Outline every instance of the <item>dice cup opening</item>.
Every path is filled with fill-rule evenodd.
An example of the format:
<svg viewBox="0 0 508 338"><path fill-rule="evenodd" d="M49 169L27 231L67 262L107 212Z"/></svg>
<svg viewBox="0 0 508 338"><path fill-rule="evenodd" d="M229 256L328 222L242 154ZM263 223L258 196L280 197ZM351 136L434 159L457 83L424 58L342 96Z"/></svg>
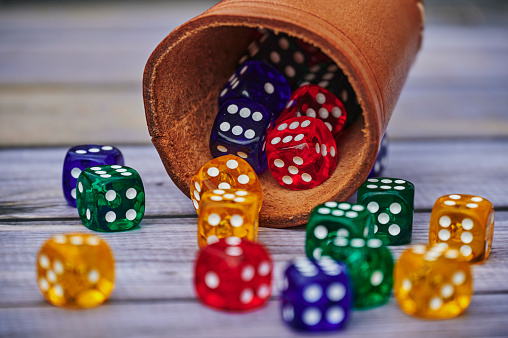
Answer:
<svg viewBox="0 0 508 338"><path fill-rule="evenodd" d="M264 3L225 1L173 31L154 51L147 63L144 74L143 89L147 122L152 140L170 177L177 186L188 196L191 178L202 165L212 159L209 150L209 135L218 110L217 101L220 90L237 67L237 62L252 40L256 27L285 33L318 47L334 61L345 73L357 95L363 114L337 139L338 165L333 175L321 185L309 190L293 191L280 186L268 171L259 176L263 189L263 207L260 214L260 226L280 228L304 224L314 206L329 200L343 201L350 197L366 178L375 161L379 144L393 108L386 109L379 85L368 61L349 37L330 27L322 27L323 23L313 15L283 6L271 6L268 11ZM401 82L403 82L410 66L407 66ZM414 46L413 59L418 48ZM400 90L394 94L397 100Z"/></svg>

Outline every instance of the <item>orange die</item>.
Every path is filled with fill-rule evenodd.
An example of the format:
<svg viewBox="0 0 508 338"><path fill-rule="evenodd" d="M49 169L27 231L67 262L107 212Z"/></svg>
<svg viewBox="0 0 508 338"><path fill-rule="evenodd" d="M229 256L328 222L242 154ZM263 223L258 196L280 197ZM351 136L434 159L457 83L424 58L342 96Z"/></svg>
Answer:
<svg viewBox="0 0 508 338"><path fill-rule="evenodd" d="M246 161L239 157L232 155L226 155L214 159L202 166L192 179L190 189L190 194L195 208L198 214L200 213L200 203L202 195L205 191L217 189L241 189L246 190L258 196L258 212L261 208L263 198L261 185L256 173Z"/></svg>
<svg viewBox="0 0 508 338"><path fill-rule="evenodd" d="M37 279L40 291L46 300L55 306L76 307L93 307L101 304L110 296L114 287L114 260L112 252L106 242L96 235L74 233L70 234L53 236L44 243L37 256Z"/></svg>
<svg viewBox="0 0 508 338"><path fill-rule="evenodd" d="M233 237L250 240L255 242L257 238L258 226L258 196L251 192L245 190L235 189L228 189L226 190L216 189L211 191L205 191L202 195L200 205L200 213L198 219L198 245L201 248L219 241L220 238Z"/></svg>
<svg viewBox="0 0 508 338"><path fill-rule="evenodd" d="M429 242L431 245L437 243L444 243L448 244L450 248L455 248L472 263L485 262L489 256L491 248L494 230L494 210L491 202L481 197L470 195L463 195L453 194L440 197L434 205L431 215L429 235Z"/></svg>

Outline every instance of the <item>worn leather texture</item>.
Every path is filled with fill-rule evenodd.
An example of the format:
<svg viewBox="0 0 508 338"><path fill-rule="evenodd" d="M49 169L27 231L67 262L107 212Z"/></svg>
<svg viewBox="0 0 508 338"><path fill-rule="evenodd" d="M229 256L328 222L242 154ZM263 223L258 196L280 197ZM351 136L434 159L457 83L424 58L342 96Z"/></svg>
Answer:
<svg viewBox="0 0 508 338"><path fill-rule="evenodd" d="M291 191L279 185L268 171L260 176L265 198L259 219L262 226L282 228L305 223L312 208L321 203L331 200L343 201L350 197L366 178L375 161L380 140L385 131L410 69L421 45L424 15L424 7L420 0L225 0L174 30L154 50L146 65L143 81L143 92L147 124L152 140L171 179L188 197L191 178L200 167L212 158L208 148L210 131L218 109L217 98L220 90L236 67L237 61L251 41L255 28L265 28L295 36L321 49L345 72L357 95L364 112L347 131L336 139L338 148L338 165L333 175L320 186L304 191Z"/></svg>

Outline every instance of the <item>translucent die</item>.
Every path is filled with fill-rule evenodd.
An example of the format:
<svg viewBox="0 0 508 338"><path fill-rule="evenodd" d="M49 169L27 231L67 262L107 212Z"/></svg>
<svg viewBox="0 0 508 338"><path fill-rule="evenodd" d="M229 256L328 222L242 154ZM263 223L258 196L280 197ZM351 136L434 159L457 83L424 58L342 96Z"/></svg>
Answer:
<svg viewBox="0 0 508 338"><path fill-rule="evenodd" d="M221 238L231 237L244 238L253 241L257 241L259 207L257 195L246 190L230 189L215 189L203 193L200 205L200 212L198 220L198 244L200 248L216 242Z"/></svg>
<svg viewBox="0 0 508 338"><path fill-rule="evenodd" d="M375 221L373 215L364 206L342 202L340 203L331 201L318 206L311 212L306 229L306 239L305 248L307 257L316 259L320 259L323 247L329 241L338 236L345 237L364 237L368 238L372 237L374 233Z"/></svg>
<svg viewBox="0 0 508 338"><path fill-rule="evenodd" d="M270 132L267 142L267 156L268 166L273 176L278 183L291 190L302 190L312 188L322 183L330 177L337 166L337 146L331 133L323 122L315 118L301 117L296 117L286 120L277 126Z"/></svg>
<svg viewBox="0 0 508 338"><path fill-rule="evenodd" d="M65 199L70 206L76 207L77 184L77 180L81 172L88 167L103 165L123 165L124 161L122 153L115 147L107 145L97 145L91 144L89 145L81 145L72 147L68 150L64 160L62 179L63 190Z"/></svg>
<svg viewBox="0 0 508 338"><path fill-rule="evenodd" d="M265 305L271 295L272 286L271 282L273 266L272 260L267 251L260 245L247 240L242 240L236 237L228 237L205 247L199 252L195 265L194 283L197 297L205 304L213 308L230 311L249 311Z"/></svg>
<svg viewBox="0 0 508 338"><path fill-rule="evenodd" d="M219 95L218 105L220 107L227 101L240 98L248 99L257 102L267 109L276 118L280 115L291 95L291 90L285 78L274 68L268 64L260 61L249 61L239 67L222 89Z"/></svg>
<svg viewBox="0 0 508 338"><path fill-rule="evenodd" d="M304 258L295 259L286 269L282 289L282 295L281 312L283 321L296 330L309 331L332 331L342 329L348 321L352 305L352 292L346 266L333 260L329 257L325 256L317 261Z"/></svg>
<svg viewBox="0 0 508 338"><path fill-rule="evenodd" d="M385 132L385 134L382 139L374 165L369 174L369 178L381 176L384 170L387 166L388 160L388 153L389 139L387 134Z"/></svg>
<svg viewBox="0 0 508 338"><path fill-rule="evenodd" d="M277 121L277 124L281 124L284 121L290 118L302 116L313 117L319 119L324 122L327 127L334 136L338 134L343 128L345 124L347 116L346 110L340 100L333 94L327 90L316 85L309 84L299 88L292 94L291 98L286 107Z"/></svg>
<svg viewBox="0 0 508 338"><path fill-rule="evenodd" d="M446 243L451 248L459 250L461 254L465 256L470 263L482 263L486 261L490 254L494 232L494 224L495 218L494 209L492 203L484 198L473 195L469 195L452 194L440 197L434 205L431 215L429 234L429 244L442 243Z"/></svg>
<svg viewBox="0 0 508 338"><path fill-rule="evenodd" d="M266 143L267 131L274 125L274 118L272 114L266 111L264 107L257 103L246 99L234 99L227 102L220 108L211 131L210 140L210 151L213 157L219 157L228 154L236 155L246 160L257 173L261 173L267 169L266 156Z"/></svg>
<svg viewBox="0 0 508 338"><path fill-rule="evenodd" d="M380 239L374 238L369 239L359 238L336 237L333 241L328 242L323 251L323 256L329 256L335 260L346 264L351 278L353 289L354 307L357 309L365 309L380 306L384 304L388 301L391 294L393 282L393 273L394 261L389 249L384 245Z"/></svg>
<svg viewBox="0 0 508 338"><path fill-rule="evenodd" d="M409 181L396 178L381 177L377 178L369 178L359 187L357 197L358 203L364 205L374 216L376 223L374 231L374 236L383 240L388 245L400 245L410 243L412 236L412 228L414 208L414 185Z"/></svg>
<svg viewBox="0 0 508 338"><path fill-rule="evenodd" d="M131 229L139 224L144 216L145 208L145 198L144 187L141 178L135 169L125 166L113 165L111 166L96 166L88 168L81 173L78 179L77 188L77 203L78 213L82 222L87 228L97 231L122 231Z"/></svg>
<svg viewBox="0 0 508 338"><path fill-rule="evenodd" d="M113 255L107 243L98 236L78 233L56 235L47 240L41 248L37 256L36 268L37 272L37 282L40 290L45 299L52 304L57 306L89 308L102 304L112 293L114 286L114 260Z"/></svg>
<svg viewBox="0 0 508 338"><path fill-rule="evenodd" d="M261 209L263 197L261 185L255 172L249 164L241 158L233 155L226 155L214 159L203 165L193 177L190 186L190 194L195 208L198 214L200 213L200 206L201 196L205 191L219 189L242 189L254 194L258 197L258 211Z"/></svg>
<svg viewBox="0 0 508 338"><path fill-rule="evenodd" d="M414 245L404 251L397 262L394 273L394 291L395 297L402 311L411 316L427 319L449 319L457 316L466 310L470 303L473 293L473 281L470 266L458 250L448 248L446 244L440 243L434 246Z"/></svg>

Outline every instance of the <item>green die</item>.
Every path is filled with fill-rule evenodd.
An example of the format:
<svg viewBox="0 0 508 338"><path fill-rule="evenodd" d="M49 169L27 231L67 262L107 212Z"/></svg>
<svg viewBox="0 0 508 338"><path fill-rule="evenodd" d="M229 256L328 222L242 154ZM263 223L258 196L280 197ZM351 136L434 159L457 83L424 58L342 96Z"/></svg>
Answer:
<svg viewBox="0 0 508 338"><path fill-rule="evenodd" d="M414 186L411 182L405 180L394 178L372 178L366 180L358 190L357 199L359 204L366 206L368 210L374 214L376 223L375 231L375 237L382 239L386 245L400 245L409 243L411 241L414 206L414 195L415 191Z"/></svg>
<svg viewBox="0 0 508 338"><path fill-rule="evenodd" d="M329 256L336 261L346 263L353 288L354 307L357 309L365 309L375 307L382 305L388 301L390 296L393 285L393 278L394 260L389 250L380 239L374 238L369 239L361 238L354 238L336 237L333 241L329 241L325 246L323 252L323 256Z"/></svg>
<svg viewBox="0 0 508 338"><path fill-rule="evenodd" d="M128 230L138 225L144 215L145 207L145 197L143 184L140 176L137 171L129 167L118 165L113 165L109 166L97 166L88 168L82 171L77 182L77 194L76 198L78 213L82 222L87 228L97 231L121 231Z"/></svg>
<svg viewBox="0 0 508 338"><path fill-rule="evenodd" d="M318 259L321 257L322 247L327 241L332 240L337 236L347 237L351 236L356 237L372 237L374 232L375 221L372 214L363 206L344 202L340 203L334 202L327 202L314 208L310 215L306 230L306 245L305 243L306 255L310 258Z"/></svg>

